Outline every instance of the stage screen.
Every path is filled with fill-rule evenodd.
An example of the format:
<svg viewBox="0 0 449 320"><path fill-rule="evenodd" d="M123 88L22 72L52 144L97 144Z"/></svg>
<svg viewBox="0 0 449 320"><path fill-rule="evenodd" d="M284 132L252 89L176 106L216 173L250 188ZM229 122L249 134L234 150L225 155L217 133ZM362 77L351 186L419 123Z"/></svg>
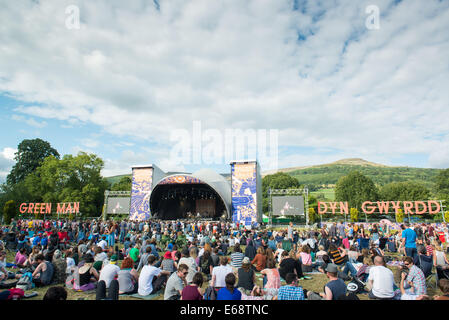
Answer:
<svg viewBox="0 0 449 320"><path fill-rule="evenodd" d="M305 211L304 210L304 198L301 196L273 196L272 199L273 216L285 216L300 215L304 215Z"/></svg>
<svg viewBox="0 0 449 320"><path fill-rule="evenodd" d="M110 197L108 198L107 209L107 213L110 214L129 214L130 204L130 197Z"/></svg>

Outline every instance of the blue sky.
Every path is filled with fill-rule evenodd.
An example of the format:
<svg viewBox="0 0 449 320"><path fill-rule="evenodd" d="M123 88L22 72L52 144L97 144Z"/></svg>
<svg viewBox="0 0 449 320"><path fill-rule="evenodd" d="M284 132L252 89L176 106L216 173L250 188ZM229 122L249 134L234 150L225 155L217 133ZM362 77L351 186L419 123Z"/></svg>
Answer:
<svg viewBox="0 0 449 320"><path fill-rule="evenodd" d="M224 173L230 171L228 158L219 154L229 146L224 140L213 140L216 135L222 138L227 130L277 130L276 156L261 160L262 170L327 163L344 158L360 158L389 165L442 168L449 168L449 59L449 2L433 0L319 1L297 0L201 1L140 1L48 1L39 3L30 1L2 1L0 43L0 180L4 179L14 163L13 154L21 140L39 137L50 142L61 154L75 154L80 151L96 153L106 161L103 175L130 174L132 165L155 164L167 171L194 171L205 166ZM213 133L212 142L202 144L202 153L212 151L214 162L181 159L175 150L195 150L193 134L195 123L201 123L201 138ZM374 22L370 5L378 9L378 28L373 28ZM69 6L79 9L79 28L74 28L77 17Z"/></svg>

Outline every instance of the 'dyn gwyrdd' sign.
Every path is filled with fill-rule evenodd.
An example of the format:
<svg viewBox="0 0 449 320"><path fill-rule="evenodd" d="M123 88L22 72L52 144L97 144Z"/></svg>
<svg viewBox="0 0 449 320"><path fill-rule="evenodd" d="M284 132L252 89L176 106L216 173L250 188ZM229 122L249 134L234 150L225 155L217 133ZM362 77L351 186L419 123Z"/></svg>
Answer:
<svg viewBox="0 0 449 320"><path fill-rule="evenodd" d="M361 206L363 213L370 214L377 213L382 214L386 214L390 213L390 208L394 210L394 213L398 213L399 208L404 210L404 214L435 214L441 212L441 207L440 203L434 200L427 201L379 201L375 202L369 201L365 201ZM349 207L348 202L318 202L318 214L326 214L330 210L334 214L338 213L343 214L349 214ZM336 212L338 208L338 212Z"/></svg>
<svg viewBox="0 0 449 320"><path fill-rule="evenodd" d="M20 206L20 213L23 214L27 213L32 214L52 214L52 203L22 203ZM70 202L66 203L57 203L56 209L56 213L60 214L75 213L79 213L79 202Z"/></svg>

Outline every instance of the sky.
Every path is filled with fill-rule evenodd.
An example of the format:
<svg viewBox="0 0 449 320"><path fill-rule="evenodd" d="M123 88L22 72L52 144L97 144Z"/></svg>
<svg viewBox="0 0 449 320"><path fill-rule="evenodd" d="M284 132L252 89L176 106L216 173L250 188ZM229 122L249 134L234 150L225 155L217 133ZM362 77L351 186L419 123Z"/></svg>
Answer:
<svg viewBox="0 0 449 320"><path fill-rule="evenodd" d="M176 0L18 1L0 0L0 129L0 181L4 181L14 163L14 153L22 140L40 138L49 142L60 154L95 153L105 161L103 176L130 174L132 166L154 164L166 171L194 171L206 166L224 174L230 172L229 160L258 159L262 170L327 163L345 158L359 158L388 165L433 168L449 168L449 1L427 0L371 0L367 1L271 0ZM236 145L254 132L261 133L238 149ZM234 133L235 140L225 138L228 131Z"/></svg>

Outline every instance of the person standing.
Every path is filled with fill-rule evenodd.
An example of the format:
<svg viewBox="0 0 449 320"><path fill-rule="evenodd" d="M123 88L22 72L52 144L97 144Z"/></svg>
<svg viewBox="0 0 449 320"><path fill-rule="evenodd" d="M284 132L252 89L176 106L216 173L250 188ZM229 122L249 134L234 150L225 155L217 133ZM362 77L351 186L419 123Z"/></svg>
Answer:
<svg viewBox="0 0 449 320"><path fill-rule="evenodd" d="M413 260L417 255L416 239L417 237L416 232L406 224L405 225L406 229L402 231L402 245L405 249L406 256L411 257L412 257Z"/></svg>

